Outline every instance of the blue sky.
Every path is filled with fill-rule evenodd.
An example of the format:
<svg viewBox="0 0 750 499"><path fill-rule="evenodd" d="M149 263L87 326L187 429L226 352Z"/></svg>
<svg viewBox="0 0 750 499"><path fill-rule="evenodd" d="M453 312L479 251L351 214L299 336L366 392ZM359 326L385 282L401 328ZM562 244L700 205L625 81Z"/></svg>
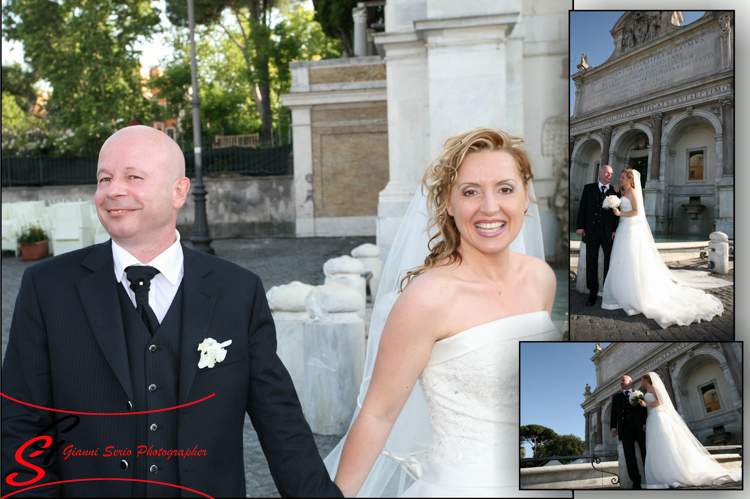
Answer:
<svg viewBox="0 0 750 499"><path fill-rule="evenodd" d="M584 401L584 390L587 383L594 389L596 385L595 367L591 359L596 343L560 342L540 342L538 343L521 343L520 354L520 381L521 425L538 424L551 428L559 434L572 434L584 439L585 425L581 405ZM527 456L532 457L531 448L527 445ZM610 343L602 343L602 348L606 347Z"/></svg>
<svg viewBox="0 0 750 499"><path fill-rule="evenodd" d="M570 75L575 74L578 70L576 66L580 63L581 54L586 53L589 66L599 66L609 58L614 50L613 39L609 31L625 11L571 11L570 16ZM702 17L705 11L682 11L685 18L684 26ZM575 87L570 79L570 111L572 115L575 95Z"/></svg>

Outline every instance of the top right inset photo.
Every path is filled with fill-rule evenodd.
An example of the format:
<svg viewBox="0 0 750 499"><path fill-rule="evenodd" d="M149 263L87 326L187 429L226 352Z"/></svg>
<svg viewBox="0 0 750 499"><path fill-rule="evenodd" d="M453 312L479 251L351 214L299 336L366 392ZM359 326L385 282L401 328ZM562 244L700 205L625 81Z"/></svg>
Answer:
<svg viewBox="0 0 750 499"><path fill-rule="evenodd" d="M734 331L734 11L570 11L570 337L571 341L661 341L692 340L733 341Z"/></svg>

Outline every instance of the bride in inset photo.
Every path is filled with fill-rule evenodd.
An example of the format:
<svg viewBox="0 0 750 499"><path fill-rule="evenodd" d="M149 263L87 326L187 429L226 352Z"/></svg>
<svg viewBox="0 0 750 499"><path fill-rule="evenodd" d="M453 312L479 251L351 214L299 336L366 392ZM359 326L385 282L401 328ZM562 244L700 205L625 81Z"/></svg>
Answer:
<svg viewBox="0 0 750 499"><path fill-rule="evenodd" d="M663 382L656 373L650 372L643 376L642 385L644 397L637 403L648 410L646 438L647 451L644 466L644 475L645 488L657 489L696 486L714 486L730 481L740 481L742 474L742 468L726 469L711 455L695 437L673 406Z"/></svg>
<svg viewBox="0 0 750 499"><path fill-rule="evenodd" d="M369 336L363 383L350 431L324 462L346 497L398 496L475 497L519 496L518 449L518 340L561 340L561 334L550 319L557 284L553 271L544 261L539 213L534 200L531 165L520 139L493 128L478 128L448 139L441 154L428 166L421 185L405 215L387 259L373 313ZM569 496L570 492L545 492L550 495ZM525 493L539 496L539 490Z"/></svg>
<svg viewBox="0 0 750 499"><path fill-rule="evenodd" d="M637 170L626 169L620 174L621 204L619 208L613 208L614 215L620 217L613 243L609 267L603 286L602 308L609 310L623 309L628 315L642 314L655 321L663 328L673 325L685 326L694 322L709 321L723 313L723 304L718 298L697 288L708 288L732 285L726 281L705 275L691 278L689 282L680 278L666 266L656 246L645 214L640 174Z"/></svg>

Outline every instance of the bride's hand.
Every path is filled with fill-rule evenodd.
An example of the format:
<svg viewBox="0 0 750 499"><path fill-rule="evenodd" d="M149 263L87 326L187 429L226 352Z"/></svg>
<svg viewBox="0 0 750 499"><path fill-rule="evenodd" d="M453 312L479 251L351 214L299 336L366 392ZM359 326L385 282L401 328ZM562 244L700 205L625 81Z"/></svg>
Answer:
<svg viewBox="0 0 750 499"><path fill-rule="evenodd" d="M621 212L616 208L617 207L613 208L613 212L616 216L620 216Z"/></svg>
<svg viewBox="0 0 750 499"><path fill-rule="evenodd" d="M642 398L638 402L639 405L643 407L646 407L647 405Z"/></svg>

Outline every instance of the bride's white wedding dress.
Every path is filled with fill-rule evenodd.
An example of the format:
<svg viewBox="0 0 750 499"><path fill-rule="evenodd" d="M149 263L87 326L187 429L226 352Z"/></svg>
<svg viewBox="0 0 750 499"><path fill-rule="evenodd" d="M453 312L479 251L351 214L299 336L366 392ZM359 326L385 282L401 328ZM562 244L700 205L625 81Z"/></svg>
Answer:
<svg viewBox="0 0 750 499"><path fill-rule="evenodd" d="M701 321L708 321L723 313L723 304L719 299L701 290L681 284L666 266L656 250L645 216L621 217L617 229L610 259L610 264L603 288L602 308L610 310L622 309L629 315L642 314L655 321L663 328L676 324L682 326ZM625 212L633 210L630 200L623 196L621 202L620 211ZM728 285L732 283L705 276L702 280L709 283L706 287L712 287L711 280ZM635 185L640 186L638 178Z"/></svg>
<svg viewBox="0 0 750 499"><path fill-rule="evenodd" d="M428 362L419 379L428 406L432 431L432 440L427 454L421 461L421 477L405 492L404 497L505 497L523 495L519 490L518 443L519 411L516 401L519 390L518 363L518 341L560 340L560 336L546 311L542 311L508 317L477 326L435 343ZM525 493L539 496L538 491Z"/></svg>
<svg viewBox="0 0 750 499"><path fill-rule="evenodd" d="M657 489L696 486L718 485L729 481L741 479L742 468L726 469L712 457L689 430L680 416L670 404L653 407L648 407L646 438L647 455L644 465L644 487ZM643 400L649 404L658 399L652 393L646 393Z"/></svg>
<svg viewBox="0 0 750 499"><path fill-rule="evenodd" d="M357 495L363 497L435 496L439 497L516 496L520 495L570 497L571 491L519 491L519 463L518 444L519 418L518 341L562 340L546 311L508 317L477 326L435 343L428 362L397 419L380 454ZM428 254L429 241L436 229L426 230L429 224L426 197L420 187L407 210L386 260L370 324L363 382L352 422L356 419L367 392L376 360L380 338L391 308L399 296L400 283L406 271L421 265ZM522 230L509 248L513 251L544 259L540 218L537 206L531 203ZM346 436L324 460L331 477L335 477ZM534 198L533 188L530 184L529 195Z"/></svg>

